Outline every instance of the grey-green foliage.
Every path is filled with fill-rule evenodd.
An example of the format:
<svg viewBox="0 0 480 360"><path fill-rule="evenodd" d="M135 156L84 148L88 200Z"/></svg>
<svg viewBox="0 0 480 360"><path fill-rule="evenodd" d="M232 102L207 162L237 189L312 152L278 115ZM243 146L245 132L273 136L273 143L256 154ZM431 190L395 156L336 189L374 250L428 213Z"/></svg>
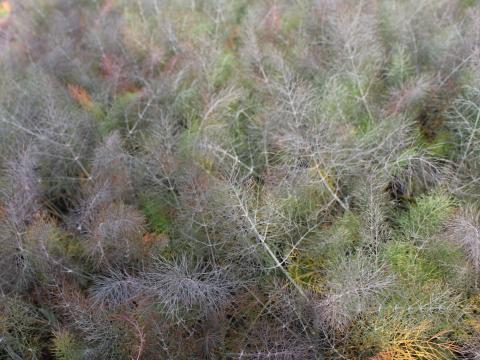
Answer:
<svg viewBox="0 0 480 360"><path fill-rule="evenodd" d="M421 349L429 360L444 354L424 346L425 341L475 354L480 256L478 230L479 137L478 54L480 36L479 3L461 0L354 1L350 0L253 2L244 0L120 1L29 0L0 2L0 295L0 358L119 359L322 358L401 358L397 353Z"/></svg>
<svg viewBox="0 0 480 360"><path fill-rule="evenodd" d="M335 263L327 274L327 279L326 291L323 297L315 306L317 326L324 327L336 330L341 330L347 327L362 313L381 303L381 295L393 284L394 278L388 274L386 267L365 255L358 255L350 258L346 257Z"/></svg>
<svg viewBox="0 0 480 360"><path fill-rule="evenodd" d="M232 293L236 290L237 283L222 269L203 264L198 261L194 262L185 257L170 260L157 258L152 265L136 276L114 272L107 276L97 278L92 291L92 303L114 309L117 307L131 304L131 302L142 298L147 301L159 305L161 310L167 317L178 318L189 316L195 311L215 312L220 311L228 304Z"/></svg>
<svg viewBox="0 0 480 360"><path fill-rule="evenodd" d="M456 169L455 174L460 182L455 189L460 195L475 196L476 182L479 171L479 155L478 151L480 138L480 123L479 92L477 88L473 87L465 88L465 94L455 101L448 114L448 118L447 127L452 130L453 138L453 146L455 150L451 155L456 165Z"/></svg>

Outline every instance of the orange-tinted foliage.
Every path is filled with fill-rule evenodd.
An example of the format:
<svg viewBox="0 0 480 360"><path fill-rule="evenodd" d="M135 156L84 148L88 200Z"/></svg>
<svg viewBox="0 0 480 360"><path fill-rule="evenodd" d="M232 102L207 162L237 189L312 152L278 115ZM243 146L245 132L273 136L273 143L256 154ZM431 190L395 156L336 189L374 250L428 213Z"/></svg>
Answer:
<svg viewBox="0 0 480 360"><path fill-rule="evenodd" d="M11 15L12 9L10 4L9 1L4 1L0 2L0 26L7 23Z"/></svg>
<svg viewBox="0 0 480 360"><path fill-rule="evenodd" d="M94 103L91 97L87 91L87 90L82 87L78 85L70 84L68 84L68 90L71 97L75 100L83 107L88 109L93 107Z"/></svg>

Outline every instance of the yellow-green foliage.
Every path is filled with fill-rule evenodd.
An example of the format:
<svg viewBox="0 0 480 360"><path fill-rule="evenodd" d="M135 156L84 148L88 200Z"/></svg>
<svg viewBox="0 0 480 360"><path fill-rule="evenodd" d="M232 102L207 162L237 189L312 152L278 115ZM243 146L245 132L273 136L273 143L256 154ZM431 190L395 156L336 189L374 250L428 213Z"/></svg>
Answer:
<svg viewBox="0 0 480 360"><path fill-rule="evenodd" d="M425 247L421 248L416 246L411 242L391 242L385 246L384 255L385 259L395 274L407 284L416 285L420 286L437 281L441 282L450 280L459 280L454 278L456 269L455 266L464 265L459 250L447 242L443 241L434 242Z"/></svg>
<svg viewBox="0 0 480 360"><path fill-rule="evenodd" d="M309 290L318 293L322 292L322 285L323 281L321 271L324 265L321 257L312 256L296 251L290 254L289 259L288 271L290 275L296 283Z"/></svg>
<svg viewBox="0 0 480 360"><path fill-rule="evenodd" d="M29 304L17 298L7 298L3 295L0 299L0 337L2 341L2 346L0 346L0 357L5 358L20 356L24 359L33 360L39 358L45 349L47 342L47 325L48 323L38 310Z"/></svg>
<svg viewBox="0 0 480 360"><path fill-rule="evenodd" d="M83 358L81 352L77 343L72 334L67 330L59 330L54 333L54 337L53 339L52 350L56 360L79 360Z"/></svg>
<svg viewBox="0 0 480 360"><path fill-rule="evenodd" d="M407 212L399 217L398 221L400 236L418 243L426 241L430 237L441 230L442 223L452 214L454 202L450 195L442 192L432 192L432 193L420 196L417 200L416 204L412 204Z"/></svg>
<svg viewBox="0 0 480 360"><path fill-rule="evenodd" d="M451 359L455 359L455 353L459 348L456 344L448 339L449 331L443 331L432 335L430 330L431 324L426 320L414 325L410 324L398 323L394 320L384 324L378 324L374 325L376 330L372 335L372 340L378 343L372 352L377 352L374 358L384 360L393 360L395 359L406 360L423 359L421 360Z"/></svg>

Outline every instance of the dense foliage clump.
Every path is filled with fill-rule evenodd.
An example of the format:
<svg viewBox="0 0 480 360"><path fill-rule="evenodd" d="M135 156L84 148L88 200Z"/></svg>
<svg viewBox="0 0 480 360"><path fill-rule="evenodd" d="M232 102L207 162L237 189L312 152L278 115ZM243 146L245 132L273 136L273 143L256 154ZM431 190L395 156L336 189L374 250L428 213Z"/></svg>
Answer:
<svg viewBox="0 0 480 360"><path fill-rule="evenodd" d="M0 0L0 359L354 359L389 360L480 359L480 3L468 0L264 0Z"/></svg>

